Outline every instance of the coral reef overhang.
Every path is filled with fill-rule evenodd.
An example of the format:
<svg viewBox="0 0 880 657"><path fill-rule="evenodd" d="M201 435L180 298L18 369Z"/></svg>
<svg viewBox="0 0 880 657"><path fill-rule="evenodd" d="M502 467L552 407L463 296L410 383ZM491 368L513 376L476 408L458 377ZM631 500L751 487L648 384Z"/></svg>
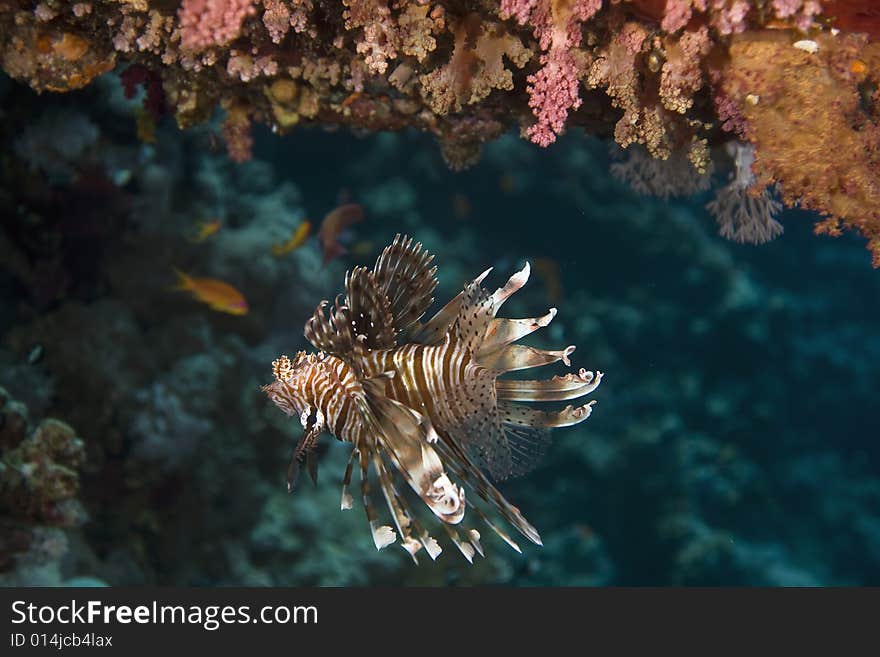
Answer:
<svg viewBox="0 0 880 657"><path fill-rule="evenodd" d="M436 135L449 166L462 169L475 161L483 144L513 127L539 146L550 146L563 131L575 128L613 138L624 148L641 143L655 159L684 152L698 173L708 168L712 147L734 140L753 145L756 193L775 185L786 205L812 209L824 216L816 231L834 235L849 227L866 236L876 266L880 266L880 90L880 13L871 0L494 0L483 2L424 2L414 0L93 0L80 2L4 0L0 2L0 68L39 91L63 92L87 86L99 75L118 70L129 94L145 87L145 109L156 118L168 111L182 129L207 120L219 106L226 112L223 134L233 160L249 159L252 122L261 122L282 133L299 124L342 125L368 131L418 129Z"/></svg>

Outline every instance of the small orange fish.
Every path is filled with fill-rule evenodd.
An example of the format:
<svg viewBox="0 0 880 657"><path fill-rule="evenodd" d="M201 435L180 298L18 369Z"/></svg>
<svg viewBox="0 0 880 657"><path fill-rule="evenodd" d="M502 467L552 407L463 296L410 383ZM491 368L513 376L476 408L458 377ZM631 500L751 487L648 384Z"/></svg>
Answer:
<svg viewBox="0 0 880 657"><path fill-rule="evenodd" d="M305 243L311 231L311 222L306 220L299 225L287 241L271 246L272 253L277 257L287 254L297 249Z"/></svg>
<svg viewBox="0 0 880 657"><path fill-rule="evenodd" d="M498 183L499 189L505 194L511 194L517 191L518 187L518 183L516 178L511 172L504 172L500 177Z"/></svg>
<svg viewBox="0 0 880 657"><path fill-rule="evenodd" d="M323 253L323 260L324 264L337 257L347 252L346 248L336 240L348 226L363 220L363 209L359 204L349 203L339 206L329 212L324 218L318 233L318 237Z"/></svg>
<svg viewBox="0 0 880 657"><path fill-rule="evenodd" d="M136 133L139 140L145 144L156 144L156 122L150 112L140 108L136 113Z"/></svg>
<svg viewBox="0 0 880 657"><path fill-rule="evenodd" d="M461 219L467 219L472 213L472 205L469 198L464 193L456 192L452 198L453 212L456 218Z"/></svg>
<svg viewBox="0 0 880 657"><path fill-rule="evenodd" d="M213 309L222 312L235 315L246 315L249 310L248 304L242 294L234 287L222 281L211 278L193 277L175 269L175 273L178 277L178 283L174 290L190 292L195 299L206 304Z"/></svg>
<svg viewBox="0 0 880 657"><path fill-rule="evenodd" d="M347 107L353 103L361 97L362 92L355 91L343 100L340 107Z"/></svg>
<svg viewBox="0 0 880 657"><path fill-rule="evenodd" d="M217 219L199 222L197 225L197 230L195 235L190 239L194 242L199 243L204 241L218 232L222 225L221 220Z"/></svg>
<svg viewBox="0 0 880 657"><path fill-rule="evenodd" d="M371 240L362 240L357 242L352 246L351 251L352 254L358 256L367 256L376 252L376 245Z"/></svg>

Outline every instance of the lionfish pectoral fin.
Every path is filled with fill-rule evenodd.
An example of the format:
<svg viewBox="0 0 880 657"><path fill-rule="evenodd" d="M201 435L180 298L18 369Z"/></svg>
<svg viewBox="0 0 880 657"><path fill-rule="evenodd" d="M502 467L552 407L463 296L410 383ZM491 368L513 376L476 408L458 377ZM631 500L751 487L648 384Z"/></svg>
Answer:
<svg viewBox="0 0 880 657"><path fill-rule="evenodd" d="M446 523L459 523L465 511L464 491L450 480L444 469L443 463L432 445L437 444L436 431L428 419L407 406L384 395L384 386L377 381L369 379L363 382L367 403L365 414L373 428L378 441L388 455L391 461L407 482L437 517Z"/></svg>
<svg viewBox="0 0 880 657"><path fill-rule="evenodd" d="M422 544L412 536L412 532L415 528L416 522L404 498L400 496L394 485L391 475L388 471L381 455L377 451L373 456L374 466L378 475L380 485L388 507L401 538L402 547L407 551L414 562L418 563L416 553L422 548Z"/></svg>
<svg viewBox="0 0 880 657"><path fill-rule="evenodd" d="M341 510L347 510L352 508L354 500L350 490L351 479L353 471L354 457L358 450L354 449L349 456L349 458L343 479L341 499Z"/></svg>
<svg viewBox="0 0 880 657"><path fill-rule="evenodd" d="M323 414L317 410L313 416L310 408L307 408L300 418L304 433L293 452L287 473L288 485L288 492L292 492L295 487L299 476L300 462L305 459L307 469L314 483L317 484L317 457L313 451L319 437L325 427Z"/></svg>
<svg viewBox="0 0 880 657"><path fill-rule="evenodd" d="M499 537L518 553L522 554L522 551L518 544L504 531L489 519L487 515L482 510L477 507L472 507L487 526L491 528ZM538 545L543 545L539 535L535 530L534 537L529 538Z"/></svg>
<svg viewBox="0 0 880 657"><path fill-rule="evenodd" d="M524 268L512 275L503 287L499 288L493 293L492 298L493 307L492 314L494 316L506 300L525 285L530 276L530 264L526 262Z"/></svg>
<svg viewBox="0 0 880 657"><path fill-rule="evenodd" d="M536 409L520 404L508 402L499 402L499 409L506 422L511 425L536 429L543 428L549 429L570 426L584 421L591 415L592 407L596 402L593 400L585 404L578 406L569 405L559 411L547 411Z"/></svg>
<svg viewBox="0 0 880 657"><path fill-rule="evenodd" d="M444 525L444 529L451 540L468 562L472 564L475 552L475 548L467 541L463 540L455 529L448 525Z"/></svg>
<svg viewBox="0 0 880 657"><path fill-rule="evenodd" d="M375 546L376 546L377 550L381 550L395 542L397 537L393 529L387 525L381 525L376 521L371 521L370 525Z"/></svg>
<svg viewBox="0 0 880 657"><path fill-rule="evenodd" d="M398 492L395 486L392 474L386 466L385 461L380 454L374 453L374 460L375 466L387 505L402 538L402 546L410 555L414 562L419 563L416 554L423 546L431 559L435 560L442 550L437 542L420 523L410 508L406 498Z"/></svg>
<svg viewBox="0 0 880 657"><path fill-rule="evenodd" d="M377 550L381 550L396 541L396 534L390 526L382 525L378 522L378 516L372 502L369 475L369 455L375 451L376 447L371 441L358 443L356 450L360 466L362 501L371 530L373 541Z"/></svg>
<svg viewBox="0 0 880 657"><path fill-rule="evenodd" d="M500 492L489 481L485 475L462 448L452 443L442 443L439 448L442 457L452 473L474 491L478 497L495 509L504 519L535 544L542 545L541 539L537 531L526 519L519 510L508 502ZM514 541L499 527L489 519L488 515L472 499L468 500L468 506L474 510L494 532L517 551L521 551Z"/></svg>
<svg viewBox="0 0 880 657"><path fill-rule="evenodd" d="M591 393L598 387L603 376L602 372L592 372L582 369L577 374L571 373L564 376L555 376L548 380L496 380L496 389L499 399L510 401L526 401L533 402L556 401L565 401L577 398Z"/></svg>
<svg viewBox="0 0 880 657"><path fill-rule="evenodd" d="M473 545L477 552L483 558L485 555L480 541L481 537L480 533L475 529L469 529L468 533L470 540L471 545Z"/></svg>
<svg viewBox="0 0 880 657"><path fill-rule="evenodd" d="M291 457L287 472L287 487L288 493L292 493L296 486L299 474L299 460L294 452Z"/></svg>
<svg viewBox="0 0 880 657"><path fill-rule="evenodd" d="M318 464L317 455L313 452L309 452L306 456L306 462L307 470L313 482L313 486L317 486L318 480Z"/></svg>

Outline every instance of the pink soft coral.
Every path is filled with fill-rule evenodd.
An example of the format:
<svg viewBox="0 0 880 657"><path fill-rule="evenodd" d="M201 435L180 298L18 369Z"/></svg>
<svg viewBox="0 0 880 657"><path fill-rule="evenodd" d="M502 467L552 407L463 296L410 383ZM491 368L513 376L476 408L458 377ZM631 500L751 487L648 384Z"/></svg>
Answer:
<svg viewBox="0 0 880 657"><path fill-rule="evenodd" d="M798 28L804 31L808 30L813 25L814 17L818 15L823 11L819 0L773 0L772 5L775 12L778 17L784 19L791 19Z"/></svg>
<svg viewBox="0 0 880 657"><path fill-rule="evenodd" d="M569 49L562 48L553 50L541 58L544 67L528 78L529 105L538 121L525 131L531 141L543 147L549 146L562 131L570 109L577 109L581 103L578 91L577 65Z"/></svg>
<svg viewBox="0 0 880 657"><path fill-rule="evenodd" d="M222 46L237 38L244 20L255 12L254 0L183 0L178 15L180 21L181 45L188 50L198 51L213 46Z"/></svg>
<svg viewBox="0 0 880 657"><path fill-rule="evenodd" d="M527 129L526 134L536 144L545 147L554 142L563 129L569 110L576 109L581 105L578 89L579 70L574 50L581 44L581 23L590 19L601 9L602 0L574 0L569 4L543 0L502 0L500 10L501 18L515 18L520 25L528 23L533 26L535 37L539 40L543 53L540 59L542 67L536 74L529 76L527 90L530 96L529 105L538 121Z"/></svg>
<svg viewBox="0 0 880 657"><path fill-rule="evenodd" d="M742 32L747 27L746 20L752 5L746 0L667 0L661 24L663 30L670 33L675 32L685 27L690 21L695 10L706 14L711 24L720 34L725 35ZM800 4L801 0L794 0L795 4ZM791 0L780 0L784 2L791 2Z"/></svg>

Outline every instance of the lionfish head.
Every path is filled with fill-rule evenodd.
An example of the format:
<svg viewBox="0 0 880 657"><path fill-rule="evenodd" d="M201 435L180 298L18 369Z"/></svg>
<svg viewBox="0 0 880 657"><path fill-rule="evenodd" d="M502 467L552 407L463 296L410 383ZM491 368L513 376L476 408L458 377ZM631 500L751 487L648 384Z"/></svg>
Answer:
<svg viewBox="0 0 880 657"><path fill-rule="evenodd" d="M271 401L288 416L298 415L302 409L297 408L296 395L297 384L309 366L309 359L304 351L296 353L293 361L286 355L282 355L271 363L275 380L270 384L262 386L261 390L265 392Z"/></svg>

